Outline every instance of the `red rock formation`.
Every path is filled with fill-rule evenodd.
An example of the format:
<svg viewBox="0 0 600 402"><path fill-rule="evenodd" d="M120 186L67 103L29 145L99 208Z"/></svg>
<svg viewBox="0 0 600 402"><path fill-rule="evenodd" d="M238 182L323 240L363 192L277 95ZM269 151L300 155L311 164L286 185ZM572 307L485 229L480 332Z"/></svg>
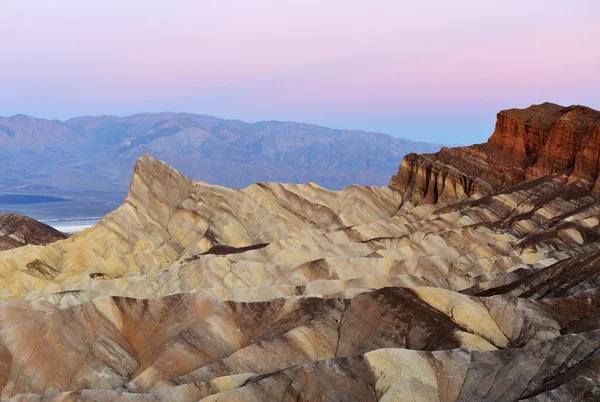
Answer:
<svg viewBox="0 0 600 402"><path fill-rule="evenodd" d="M444 148L437 153L424 155L410 154L403 161L396 176L392 177L390 187L403 193L406 199L414 203L453 203L469 197L479 197L524 181L548 175L565 174L570 182L579 181L584 187L600 192L600 112L584 106L564 107L549 103L540 105L534 105L526 109L513 109L502 111L498 114L495 130L487 143L457 148Z"/></svg>
<svg viewBox="0 0 600 402"><path fill-rule="evenodd" d="M46 245L61 239L67 238L67 235L49 226L28 217L10 213L0 213L0 251L19 247L27 244L40 245Z"/></svg>

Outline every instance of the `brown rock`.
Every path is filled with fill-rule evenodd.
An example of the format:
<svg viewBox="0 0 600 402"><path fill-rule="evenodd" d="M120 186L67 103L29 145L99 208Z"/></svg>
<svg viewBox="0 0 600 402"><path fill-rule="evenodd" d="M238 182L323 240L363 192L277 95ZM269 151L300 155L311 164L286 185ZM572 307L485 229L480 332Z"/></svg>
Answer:
<svg viewBox="0 0 600 402"><path fill-rule="evenodd" d="M47 225L28 217L11 213L0 213L0 251L14 248L29 244L36 245L46 245L68 237L67 235Z"/></svg>
<svg viewBox="0 0 600 402"><path fill-rule="evenodd" d="M457 148L443 148L438 153L421 155L411 154L406 157L400 166L398 174L391 179L390 187L404 194L405 200L413 203L453 203L469 197L479 198L518 183L548 175L566 174L568 182L579 182L588 189L600 190L600 112L584 106L562 107L548 102L525 109L513 109L502 111L498 114L495 130L487 143Z"/></svg>

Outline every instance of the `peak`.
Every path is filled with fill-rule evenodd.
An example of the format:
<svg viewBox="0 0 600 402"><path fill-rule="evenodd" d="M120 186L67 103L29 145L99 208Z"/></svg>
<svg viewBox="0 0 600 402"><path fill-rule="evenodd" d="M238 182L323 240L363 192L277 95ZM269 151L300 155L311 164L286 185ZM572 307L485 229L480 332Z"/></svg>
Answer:
<svg viewBox="0 0 600 402"><path fill-rule="evenodd" d="M600 111L598 111L592 108L582 105L573 105L567 108L566 107L566 112L569 113L581 114L582 115L591 116L595 115L599 117L600 117Z"/></svg>
<svg viewBox="0 0 600 402"><path fill-rule="evenodd" d="M500 151L508 153L517 159L523 159L542 151L546 145L554 140L560 142L576 142L579 137L587 135L591 131L600 127L600 112L586 106L576 105L566 107L550 103L546 103L539 105L533 105L525 109L512 109L499 112L495 130L488 142L489 145L496 148Z"/></svg>
<svg viewBox="0 0 600 402"><path fill-rule="evenodd" d="M511 109L503 110L498 113L498 119L505 118L512 118L525 121L529 123L533 123L542 124L551 120L555 120L565 113L566 107L551 103L545 103L537 105L531 105L530 107L522 109L515 108Z"/></svg>
<svg viewBox="0 0 600 402"><path fill-rule="evenodd" d="M138 160L134 169L134 175L130 187L128 196L126 202L147 212L149 216L161 224L166 225L170 217L178 205L191 194L193 181L174 168L148 154L144 154Z"/></svg>
<svg viewBox="0 0 600 402"><path fill-rule="evenodd" d="M137 161L134 170L134 181L136 177L150 186L154 186L159 187L164 184L173 183L180 183L188 185L193 181L166 163L148 154L143 154Z"/></svg>
<svg viewBox="0 0 600 402"><path fill-rule="evenodd" d="M166 163L148 154L143 154L137 161L134 170L134 175L143 176L145 179L166 180L170 178L176 178L179 180L184 180L192 181L177 170Z"/></svg>
<svg viewBox="0 0 600 402"><path fill-rule="evenodd" d="M27 115L23 114L17 114L10 117L8 118L11 120L13 120L20 121L33 119L33 118Z"/></svg>
<svg viewBox="0 0 600 402"><path fill-rule="evenodd" d="M6 213L0 213L0 228L5 227L10 224L21 223L35 223L40 225L44 225L44 224L32 218L22 215L15 213L8 212Z"/></svg>
<svg viewBox="0 0 600 402"><path fill-rule="evenodd" d="M525 120L530 123L534 123L541 120L549 120L557 119L564 115L569 114L594 115L600 115L600 112L587 106L581 105L572 105L567 107L552 103L548 102L536 105L535 104L523 109L514 108L512 109L502 110L498 115L499 117L504 116L509 116Z"/></svg>
<svg viewBox="0 0 600 402"><path fill-rule="evenodd" d="M146 167L156 165L166 164L158 159L149 154L144 154L138 158L135 168L136 170L145 168Z"/></svg>

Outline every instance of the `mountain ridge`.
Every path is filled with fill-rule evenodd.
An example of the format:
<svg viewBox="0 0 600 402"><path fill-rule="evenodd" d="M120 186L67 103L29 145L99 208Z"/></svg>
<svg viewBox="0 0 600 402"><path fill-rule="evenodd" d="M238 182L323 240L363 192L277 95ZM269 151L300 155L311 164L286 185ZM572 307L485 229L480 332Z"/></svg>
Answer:
<svg viewBox="0 0 600 402"><path fill-rule="evenodd" d="M259 181L302 183L311 181L332 189L340 189L351 184L384 185L404 155L413 151L425 152L439 149L439 145L414 142L385 135L360 131L334 130L303 123L269 122L249 123L185 113L181 114L139 114L128 117L83 117L72 119L67 123L21 117L12 122L0 118L0 194L13 192L71 198L75 201L69 206L57 204L46 209L48 216L42 215L33 207L15 207L12 211L40 218L96 216L105 214L119 205L125 197L135 163L141 155L150 154L174 166L194 179L230 187L243 188Z"/></svg>
<svg viewBox="0 0 600 402"><path fill-rule="evenodd" d="M0 116L0 120L8 120L21 119L66 124L70 126L79 121L108 119L115 120L124 120L145 117L183 117L202 118L224 122L239 123L247 125L277 124L282 125L290 124L300 126L322 129L335 132L349 132L373 135L403 140L415 143L432 144L426 141L418 141L379 132L369 131L361 129L343 128L334 128L327 126L294 120L260 120L252 122L239 119L222 118L206 114L186 112L181 112L165 111L163 112L141 112L122 116L109 114L97 115L90 115L78 116L62 120L36 117L25 114L18 114L10 116Z"/></svg>
<svg viewBox="0 0 600 402"><path fill-rule="evenodd" d="M29 244L36 245L47 245L56 241L67 238L67 235L43 223L37 221L28 217L9 213L0 213L0 251L24 246Z"/></svg>
<svg viewBox="0 0 600 402"><path fill-rule="evenodd" d="M230 188L194 181L164 162L145 154L137 160L126 201L92 228L44 247L28 246L0 253L0 397L21 402L89 400L157 401L294 401L325 400L385 402L403 398L431 402L595 400L599 398L600 342L600 193L569 170L529 179L525 177L488 183L474 191L474 182L459 182L470 173L460 166L477 166L481 163L456 157L486 157L478 146L445 153L455 158L441 161L421 156L429 165L415 165L410 154L398 169L431 177L439 192L408 179L404 188L352 186L335 192L314 184L257 183L245 188ZM444 194L456 179L454 193Z"/></svg>

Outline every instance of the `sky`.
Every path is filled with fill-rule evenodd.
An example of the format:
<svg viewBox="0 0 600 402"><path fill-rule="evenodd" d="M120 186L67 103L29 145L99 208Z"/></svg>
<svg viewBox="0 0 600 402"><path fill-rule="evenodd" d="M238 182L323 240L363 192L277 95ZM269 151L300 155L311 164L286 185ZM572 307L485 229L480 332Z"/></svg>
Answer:
<svg viewBox="0 0 600 402"><path fill-rule="evenodd" d="M583 104L600 110L600 1L596 0L420 0L126 0L0 0L0 116L22 114L62 120L81 115L128 115L140 112L170 111L199 113L248 121L270 120L299 121L332 127L381 132L398 137L448 144L467 144L486 141L493 130L497 111L509 108L520 108L548 101L564 105Z"/></svg>

